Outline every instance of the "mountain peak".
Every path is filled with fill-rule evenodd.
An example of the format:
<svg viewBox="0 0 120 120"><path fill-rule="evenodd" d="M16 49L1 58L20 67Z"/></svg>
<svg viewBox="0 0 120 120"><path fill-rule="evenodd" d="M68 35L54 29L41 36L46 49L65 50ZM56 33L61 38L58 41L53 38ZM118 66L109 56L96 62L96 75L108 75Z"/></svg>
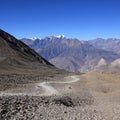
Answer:
<svg viewBox="0 0 120 120"><path fill-rule="evenodd" d="M65 38L65 35L58 35L54 37L61 38Z"/></svg>
<svg viewBox="0 0 120 120"><path fill-rule="evenodd" d="M34 41L37 40L41 40L41 38L37 37L33 37L31 38L29 39Z"/></svg>
<svg viewBox="0 0 120 120"><path fill-rule="evenodd" d="M53 36L44 37L47 38L48 38L52 40L53 39L57 39L55 38L60 39L66 38L65 35L51 35ZM30 37L29 40L35 41L36 40L43 40L41 38L37 37L32 37L31 39ZM27 38L23 38L23 39L27 39L29 38ZM43 38L43 39L44 39L45 38Z"/></svg>
<svg viewBox="0 0 120 120"><path fill-rule="evenodd" d="M98 63L99 68L100 66L104 66L108 64L107 63L105 59L103 58L101 58Z"/></svg>
<svg viewBox="0 0 120 120"><path fill-rule="evenodd" d="M66 38L65 35L52 35L54 36L49 36L46 38L55 39L58 38L56 39L61 39Z"/></svg>

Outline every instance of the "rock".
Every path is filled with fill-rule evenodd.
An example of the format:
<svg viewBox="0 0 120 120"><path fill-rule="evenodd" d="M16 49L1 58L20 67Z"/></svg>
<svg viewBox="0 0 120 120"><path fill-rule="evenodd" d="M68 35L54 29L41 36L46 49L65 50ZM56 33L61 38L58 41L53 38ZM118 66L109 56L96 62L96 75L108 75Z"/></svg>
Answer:
<svg viewBox="0 0 120 120"><path fill-rule="evenodd" d="M71 98L67 96L60 98L55 100L55 103L58 104L62 104L68 107L70 107L74 106L74 104Z"/></svg>

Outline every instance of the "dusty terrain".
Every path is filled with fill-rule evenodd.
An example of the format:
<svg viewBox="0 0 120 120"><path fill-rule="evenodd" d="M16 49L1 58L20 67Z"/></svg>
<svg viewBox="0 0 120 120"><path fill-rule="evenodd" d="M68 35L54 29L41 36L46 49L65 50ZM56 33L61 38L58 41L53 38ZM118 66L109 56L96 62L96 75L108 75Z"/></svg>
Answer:
<svg viewBox="0 0 120 120"><path fill-rule="evenodd" d="M22 120L57 120L119 120L120 118L120 75L118 74L107 73L103 73L91 72L92 73L84 74L78 74L76 75L70 74L54 76L42 77L38 75L31 76L25 75L9 75L7 79L6 77L8 76L0 75L0 83L4 78L4 82L8 79L12 79L10 80L16 79L18 83L17 85L18 86L11 89L10 85L11 84L6 82L6 85L4 84L5 89L1 89L0 96L0 119L2 120L6 119L11 120L15 119L16 120L24 119ZM19 84L19 82L24 78L26 82L28 78L28 82L24 84L24 82ZM31 82L29 82L29 78Z"/></svg>
<svg viewBox="0 0 120 120"><path fill-rule="evenodd" d="M112 64L112 68L107 66L92 72L86 74L76 73L69 73L62 70L57 69L56 67L52 65L39 55L33 50L23 43L19 41L14 37L0 29L0 120L120 120L120 74L118 65L120 60L118 60Z"/></svg>

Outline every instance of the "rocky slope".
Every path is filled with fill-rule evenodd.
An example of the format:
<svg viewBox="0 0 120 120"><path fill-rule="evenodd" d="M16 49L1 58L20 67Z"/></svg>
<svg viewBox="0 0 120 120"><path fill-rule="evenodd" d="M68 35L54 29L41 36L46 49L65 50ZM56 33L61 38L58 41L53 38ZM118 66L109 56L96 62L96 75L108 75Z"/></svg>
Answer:
<svg viewBox="0 0 120 120"><path fill-rule="evenodd" d="M17 120L21 119L26 120L26 119L35 120L119 120L120 116L120 95L119 97L120 89L120 74L116 75L117 74L109 74L97 72L91 72L91 73L79 75L80 80L74 83L68 83L60 85L60 84L53 83L49 86L55 87L54 88L59 90L60 95L48 96L43 96L15 95L0 96L0 119L2 120L6 119L13 120L13 119ZM55 82L59 80L62 81L61 77L56 77ZM26 84L24 84L25 85L21 88L23 91L26 86ZM40 92L45 92L41 89L40 87ZM32 77L33 81L35 79L33 75ZM28 90L29 92L31 85L30 87L29 85ZM0 78L5 80L3 76ZM61 91L65 91L69 93L67 93L63 92ZM13 91L13 88L9 89ZM68 92L68 90L70 91L72 92ZM28 77L31 78L31 76ZM34 85L34 83L31 84Z"/></svg>
<svg viewBox="0 0 120 120"><path fill-rule="evenodd" d="M2 30L0 30L0 67L1 65L0 69L3 70L13 68L10 70L14 69L25 68L37 68L35 67L40 68L42 66L47 66L49 67L54 65L51 64L46 60L42 57L36 52L32 49L22 42L16 39L16 38Z"/></svg>

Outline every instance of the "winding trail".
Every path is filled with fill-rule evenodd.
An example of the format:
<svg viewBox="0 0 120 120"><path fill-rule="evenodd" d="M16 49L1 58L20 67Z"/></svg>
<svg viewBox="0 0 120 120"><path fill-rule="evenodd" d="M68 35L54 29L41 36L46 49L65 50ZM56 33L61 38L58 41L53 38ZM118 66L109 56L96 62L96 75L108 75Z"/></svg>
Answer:
<svg viewBox="0 0 120 120"><path fill-rule="evenodd" d="M61 81L57 82L58 81L43 82L36 85L39 87L43 87L41 88L45 91L44 92L42 95L46 96L57 95L59 93L54 87L49 84L51 84L55 83L56 84L65 84L74 83L80 80L81 79L76 76L70 76L70 78L71 80L64 81L60 82Z"/></svg>
<svg viewBox="0 0 120 120"><path fill-rule="evenodd" d="M78 78L78 77L74 75L75 76L69 76L66 78L70 80L62 81L51 81L45 82L35 83L35 84L32 88L28 88L25 90L24 88L24 90L21 88L8 90L0 92L0 96L6 96L21 95L28 95L43 96L48 96L57 95L61 92L59 91L52 86L51 84L55 84L53 83L58 84L65 84L74 83L80 80L80 78ZM30 90L30 89L32 89L32 91L30 92L26 92ZM42 88L43 92L41 94L41 90ZM17 91L19 92L16 92Z"/></svg>

